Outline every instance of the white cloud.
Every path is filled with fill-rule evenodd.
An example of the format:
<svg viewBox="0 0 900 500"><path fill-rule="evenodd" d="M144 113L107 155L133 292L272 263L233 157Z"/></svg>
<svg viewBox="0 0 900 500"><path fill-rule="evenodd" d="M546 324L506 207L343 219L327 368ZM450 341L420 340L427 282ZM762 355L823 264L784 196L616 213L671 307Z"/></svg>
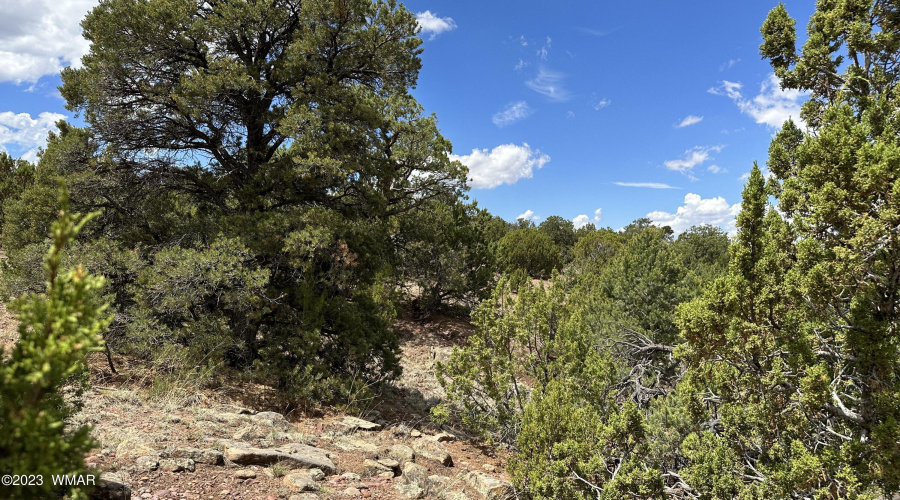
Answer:
<svg viewBox="0 0 900 500"><path fill-rule="evenodd" d="M8 111L0 113L0 148L6 151L9 145L15 145L25 152L18 156L32 162L36 160L38 149L44 146L49 132L57 130L56 125L58 121L67 118L63 115L58 113L44 112L40 113L36 119L27 113L16 114Z"/></svg>
<svg viewBox="0 0 900 500"><path fill-rule="evenodd" d="M587 215L583 214L577 216L572 220L573 224L576 229L583 227L589 223L599 223L602 218L602 208L599 208L594 211L594 215L592 219Z"/></svg>
<svg viewBox="0 0 900 500"><path fill-rule="evenodd" d="M693 178L692 172L694 167L702 164L711 158L710 152L718 152L722 150L724 146L703 147L697 146L685 152L685 158L676 160L668 160L664 162L665 167L671 170L679 172Z"/></svg>
<svg viewBox="0 0 900 500"><path fill-rule="evenodd" d="M416 19L422 34L430 34L429 40L433 40L438 35L455 29L457 26L452 18L448 17L441 18L427 10L426 11L415 14Z"/></svg>
<svg viewBox="0 0 900 500"><path fill-rule="evenodd" d="M722 64L721 64L719 69L720 71L724 71L725 69L729 69L733 67L742 60L739 58L737 59L730 59L726 62Z"/></svg>
<svg viewBox="0 0 900 500"><path fill-rule="evenodd" d="M57 73L67 65L80 66L80 58L89 50L89 43L82 38L80 23L89 10L97 4L99 0L3 0L2 5L3 14L0 18L0 81L9 81L17 83L37 81L40 77Z"/></svg>
<svg viewBox="0 0 900 500"><path fill-rule="evenodd" d="M611 104L611 100L607 98L598 98L597 94L592 94L591 102L591 106L594 110L598 111L610 105Z"/></svg>
<svg viewBox="0 0 900 500"><path fill-rule="evenodd" d="M552 40L548 35L545 45L541 49L536 52L537 56L542 60L547 60L552 44Z"/></svg>
<svg viewBox="0 0 900 500"><path fill-rule="evenodd" d="M671 186L667 184L663 183L647 182L614 182L615 185L625 187L649 188L652 189L680 189L680 188Z"/></svg>
<svg viewBox="0 0 900 500"><path fill-rule="evenodd" d="M742 113L749 115L759 124L765 124L774 128L780 128L788 118L792 118L798 125L803 126L800 117L800 106L807 96L805 92L793 89L782 90L777 76L773 72L760 84L760 93L751 99L745 98L741 92L743 85L738 82L723 81L720 86L709 89L709 93L726 96L733 100Z"/></svg>
<svg viewBox="0 0 900 500"><path fill-rule="evenodd" d="M695 225L710 224L718 226L733 235L735 231L735 218L740 211L741 203L729 204L724 197L718 197L703 199L699 194L689 193L684 197L684 205L678 207L675 213L670 213L663 211L655 211L648 213L647 217L659 226L669 225L676 233L680 233Z"/></svg>
<svg viewBox="0 0 900 500"><path fill-rule="evenodd" d="M516 220L538 220L542 217L535 216L533 211L529 209L524 212L516 217Z"/></svg>
<svg viewBox="0 0 900 500"><path fill-rule="evenodd" d="M728 171L727 170L714 164L708 167L707 170L708 171L714 174L722 173L726 173Z"/></svg>
<svg viewBox="0 0 900 500"><path fill-rule="evenodd" d="M589 223L591 219L586 215L582 214L576 216L572 221L575 229L579 229L583 227Z"/></svg>
<svg viewBox="0 0 900 500"><path fill-rule="evenodd" d="M519 61L514 68L514 70L518 71L523 69L528 66L529 66L529 63L521 59L519 59Z"/></svg>
<svg viewBox="0 0 900 500"><path fill-rule="evenodd" d="M469 168L470 184L473 188L482 189L490 189L505 184L514 184L520 179L533 177L533 169L538 169L551 160L549 156L531 148L526 142L522 145L508 144L498 146L489 151L485 149L473 149L472 153L464 156L450 155L452 160L461 162Z"/></svg>
<svg viewBox="0 0 900 500"><path fill-rule="evenodd" d="M517 102L508 104L504 110L493 115L492 120L495 125L499 127L503 127L509 125L525 118L531 115L533 111L525 101L519 101Z"/></svg>
<svg viewBox="0 0 900 500"><path fill-rule="evenodd" d="M528 46L528 43L524 36L525 35L520 35L519 40L518 40L520 43L522 47Z"/></svg>
<svg viewBox="0 0 900 500"><path fill-rule="evenodd" d="M563 81L565 77L563 74L541 68L535 78L526 82L526 84L530 89L543 95L556 102L564 102L570 100L570 95L567 89L563 88Z"/></svg>
<svg viewBox="0 0 900 500"><path fill-rule="evenodd" d="M703 120L702 116L689 115L683 119L676 127L681 128L685 127L699 123Z"/></svg>

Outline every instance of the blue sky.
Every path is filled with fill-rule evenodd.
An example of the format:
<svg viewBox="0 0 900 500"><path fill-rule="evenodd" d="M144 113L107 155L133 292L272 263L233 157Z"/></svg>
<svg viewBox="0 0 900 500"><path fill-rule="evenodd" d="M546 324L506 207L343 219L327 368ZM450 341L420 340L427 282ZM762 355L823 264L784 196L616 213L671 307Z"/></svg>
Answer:
<svg viewBox="0 0 900 500"><path fill-rule="evenodd" d="M755 160L764 165L770 138L787 116L796 116L803 94L780 91L767 62L758 57L759 27L776 1L725 2L717 1L671 2L520 1L516 2L409 0L404 4L416 14L423 29L423 68L414 94L429 113L436 113L443 134L453 142L455 157L470 167L473 188L468 196L509 221L524 215L539 222L550 214L618 229L634 219L645 216L681 231L693 224L707 222L731 229L745 175ZM56 119L70 116L56 90L59 70L85 52L77 22L96 0L9 0L0 19L0 146L14 155L32 158ZM815 4L810 0L784 2L801 35Z"/></svg>

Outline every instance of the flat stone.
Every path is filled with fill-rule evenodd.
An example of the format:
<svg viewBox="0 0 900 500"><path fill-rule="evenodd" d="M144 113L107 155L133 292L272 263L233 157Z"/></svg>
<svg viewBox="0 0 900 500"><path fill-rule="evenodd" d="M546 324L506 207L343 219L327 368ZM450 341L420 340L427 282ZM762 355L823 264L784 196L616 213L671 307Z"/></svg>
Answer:
<svg viewBox="0 0 900 500"><path fill-rule="evenodd" d="M453 461L451 455L444 445L436 441L425 438L415 440L412 447L418 456L441 463L442 465L450 467L453 466Z"/></svg>
<svg viewBox="0 0 900 500"><path fill-rule="evenodd" d="M342 419L341 423L346 426L354 429L358 429L366 431L376 431L381 430L382 426L379 424L371 422L362 419L346 416Z"/></svg>
<svg viewBox="0 0 900 500"><path fill-rule="evenodd" d="M420 431L413 429L410 433L411 436L415 438L418 438L422 436L422 434Z"/></svg>
<svg viewBox="0 0 900 500"><path fill-rule="evenodd" d="M392 470L397 470L400 466L400 461L389 458L383 458L376 461L383 466L388 468Z"/></svg>
<svg viewBox="0 0 900 500"><path fill-rule="evenodd" d="M90 500L131 500L132 494L130 484L126 481L118 474L105 472L100 475L97 482L97 486L90 495Z"/></svg>
<svg viewBox="0 0 900 500"><path fill-rule="evenodd" d="M362 477L358 474L350 472L348 472L343 474L339 477L343 480L348 481L360 481Z"/></svg>
<svg viewBox="0 0 900 500"><path fill-rule="evenodd" d="M413 461L415 457L414 451L408 446L401 444L393 444L384 454L390 458L402 463L403 462Z"/></svg>
<svg viewBox="0 0 900 500"><path fill-rule="evenodd" d="M472 471L464 476L464 481L487 500L509 500L515 498L514 490L509 482L501 480L483 472L477 471Z"/></svg>
<svg viewBox="0 0 900 500"><path fill-rule="evenodd" d="M304 472L296 472L288 474L283 478L283 484L293 491L316 491L318 487L308 471Z"/></svg>
<svg viewBox="0 0 900 500"><path fill-rule="evenodd" d="M401 484L394 485L394 488L406 497L412 499L421 499L425 497L425 491L417 485L411 484Z"/></svg>
<svg viewBox="0 0 900 500"><path fill-rule="evenodd" d="M248 479L252 479L257 477L257 472L250 469L242 469L235 471L234 476L235 478L244 480Z"/></svg>
<svg viewBox="0 0 900 500"><path fill-rule="evenodd" d="M484 464L483 463L482 467L485 471L490 472L494 472L496 469L497 468L493 465L488 463Z"/></svg>
<svg viewBox="0 0 900 500"><path fill-rule="evenodd" d="M305 445L299 444L286 445L277 449L267 449L255 448L243 443L228 442L225 447L224 454L229 461L239 465L259 465L266 466L281 462L292 468L317 468L332 474L335 470L335 464L327 457L327 451Z"/></svg>
<svg viewBox="0 0 900 500"><path fill-rule="evenodd" d="M159 467L159 457L155 455L150 455L137 458L135 462L137 469L141 471L156 471Z"/></svg>
<svg viewBox="0 0 900 500"><path fill-rule="evenodd" d="M184 458L170 458L168 459L161 459L159 462L159 468L164 471L173 473L182 472L195 472L195 464L192 459Z"/></svg>
<svg viewBox="0 0 900 500"><path fill-rule="evenodd" d="M224 457L223 453L217 450L182 447L179 447L174 450L171 455L174 458L187 458L192 459L195 463L199 463L208 465L219 466L224 464Z"/></svg>
<svg viewBox="0 0 900 500"><path fill-rule="evenodd" d="M251 421L257 424L265 425L275 427L283 430L292 429L295 427L281 414L276 412L260 412L250 417Z"/></svg>
<svg viewBox="0 0 900 500"><path fill-rule="evenodd" d="M392 471L385 471L387 472L382 472L377 475L377 477L384 479L392 479L395 477L395 473Z"/></svg>
<svg viewBox="0 0 900 500"><path fill-rule="evenodd" d="M456 440L456 436L452 434L446 432L442 432L435 435L430 438L438 442L451 442Z"/></svg>
<svg viewBox="0 0 900 500"><path fill-rule="evenodd" d="M378 454L378 446L367 441L357 438L346 438L346 437L337 440L334 445L344 450L351 451L361 451L367 454L371 458Z"/></svg>
<svg viewBox="0 0 900 500"><path fill-rule="evenodd" d="M393 471L390 467L385 466L374 460L366 459L363 464L364 468L364 474L366 477L370 477L378 475L380 473Z"/></svg>
<svg viewBox="0 0 900 500"><path fill-rule="evenodd" d="M358 489L354 487L349 487L342 491L344 496L356 498L354 497L360 497L362 492Z"/></svg>

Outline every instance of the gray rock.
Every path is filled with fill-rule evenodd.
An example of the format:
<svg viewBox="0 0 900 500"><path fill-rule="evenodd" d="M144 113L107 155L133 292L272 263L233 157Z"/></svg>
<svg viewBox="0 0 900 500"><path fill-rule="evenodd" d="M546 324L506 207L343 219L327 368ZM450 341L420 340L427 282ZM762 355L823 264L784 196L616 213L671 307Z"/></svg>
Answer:
<svg viewBox="0 0 900 500"><path fill-rule="evenodd" d="M439 496L448 489L452 480L448 477L439 475L429 475L424 482L426 482L425 489L427 494L434 496Z"/></svg>
<svg viewBox="0 0 900 500"><path fill-rule="evenodd" d="M367 477L372 477L384 472L392 472L392 468L386 466L374 460L366 459L363 464L364 468L364 475Z"/></svg>
<svg viewBox="0 0 900 500"><path fill-rule="evenodd" d="M484 464L483 463L482 467L485 471L490 472L494 472L496 469L497 468L493 465L488 463Z"/></svg>
<svg viewBox="0 0 900 500"><path fill-rule="evenodd" d="M464 481L487 500L509 500L515 498L514 490L509 482L503 481L483 472L477 471L472 471L464 476Z"/></svg>
<svg viewBox="0 0 900 500"><path fill-rule="evenodd" d="M209 465L219 466L224 464L224 456L220 451L208 449L191 448L185 447L175 448L171 455L174 458L187 458L192 459L195 463L199 463Z"/></svg>
<svg viewBox="0 0 900 500"><path fill-rule="evenodd" d="M366 431L377 431L383 427L379 424L371 422L361 419L353 417L346 416L342 419L341 424L347 427L354 429L358 429Z"/></svg>
<svg viewBox="0 0 900 500"><path fill-rule="evenodd" d="M342 492L344 496L350 497L352 498L359 497L361 496L361 492L360 490L352 486L347 488Z"/></svg>
<svg viewBox="0 0 900 500"><path fill-rule="evenodd" d="M389 458L381 458L376 461L383 466L388 468L391 470L397 470L400 466L400 462L397 460Z"/></svg>
<svg viewBox="0 0 900 500"><path fill-rule="evenodd" d="M470 500L466 494L462 492L446 492L442 495L444 500Z"/></svg>
<svg viewBox="0 0 900 500"><path fill-rule="evenodd" d="M251 416L250 420L256 424L269 426L284 430L294 429L294 427L282 414L274 412L262 412Z"/></svg>
<svg viewBox="0 0 900 500"><path fill-rule="evenodd" d="M350 472L348 472L341 475L340 478L347 481L360 481L362 477L358 474Z"/></svg>
<svg viewBox="0 0 900 500"><path fill-rule="evenodd" d="M326 476L324 472L320 469L316 468L313 468L308 471L311 478L316 481L320 481L324 480Z"/></svg>
<svg viewBox="0 0 900 500"><path fill-rule="evenodd" d="M293 491L297 491L301 492L306 491L316 491L318 487L308 471L303 472L296 472L288 474L283 478L283 484Z"/></svg>
<svg viewBox="0 0 900 500"><path fill-rule="evenodd" d="M234 477L242 480L257 478L257 473L250 469L241 469L234 472Z"/></svg>
<svg viewBox="0 0 900 500"><path fill-rule="evenodd" d="M394 444L383 454L388 457L402 463L414 460L415 454L411 447L401 444Z"/></svg>
<svg viewBox="0 0 900 500"><path fill-rule="evenodd" d="M363 439L342 437L335 442L334 445L344 450L353 451L362 451L370 458L374 458L378 453L378 446Z"/></svg>
<svg viewBox="0 0 900 500"><path fill-rule="evenodd" d="M404 483L412 485L416 485L423 488L427 485L426 481L428 474L427 470L423 466L410 462L408 462L403 465L402 472L402 478Z"/></svg>
<svg viewBox="0 0 900 500"><path fill-rule="evenodd" d="M91 500L131 500L132 496L132 492L129 483L123 479L124 478L116 473L105 472L100 475L97 482L97 486L90 496Z"/></svg>
<svg viewBox="0 0 900 500"><path fill-rule="evenodd" d="M452 434L446 432L442 432L435 435L430 439L440 442L451 442L456 440L456 436Z"/></svg>
<svg viewBox="0 0 900 500"><path fill-rule="evenodd" d="M412 447L418 456L441 463L442 465L450 467L453 466L453 461L451 455L444 445L436 441L425 438L415 440Z"/></svg>
<svg viewBox="0 0 900 500"><path fill-rule="evenodd" d="M179 472L195 472L195 464L193 460L188 458L169 458L159 460L159 468L164 471L176 473Z"/></svg>
<svg viewBox="0 0 900 500"><path fill-rule="evenodd" d="M155 455L150 455L146 456L143 456L136 459L135 463L137 470L142 471L146 471L148 472L157 470L159 467L159 457Z"/></svg>
<svg viewBox="0 0 900 500"><path fill-rule="evenodd" d="M425 491L417 485L411 484L401 484L394 485L394 489L395 489L408 498L413 499L421 499L425 497Z"/></svg>
<svg viewBox="0 0 900 500"><path fill-rule="evenodd" d="M335 465L328 457L326 451L316 448L296 443L275 449L264 449L252 447L244 443L229 442L225 446L224 455L230 461L239 465L259 465L268 466L281 461L290 467L299 468L317 468L331 474L335 471Z"/></svg>

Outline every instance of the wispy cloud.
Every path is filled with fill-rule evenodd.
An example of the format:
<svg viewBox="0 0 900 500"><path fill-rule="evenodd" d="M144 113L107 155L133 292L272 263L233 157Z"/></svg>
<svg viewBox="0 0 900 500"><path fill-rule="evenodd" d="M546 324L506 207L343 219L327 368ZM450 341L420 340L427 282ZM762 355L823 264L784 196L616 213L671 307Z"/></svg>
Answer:
<svg viewBox="0 0 900 500"><path fill-rule="evenodd" d="M724 63L721 64L719 68L720 72L731 68L741 61L741 59L737 58L739 59L730 59Z"/></svg>
<svg viewBox="0 0 900 500"><path fill-rule="evenodd" d="M544 44L541 49L537 50L536 53L540 60L547 60L550 50L552 46L552 39L548 36Z"/></svg>
<svg viewBox="0 0 900 500"><path fill-rule="evenodd" d="M728 97L733 100L741 112L750 116L759 124L765 124L770 127L779 128L790 118L801 125L800 114L801 105L808 95L804 92L793 89L782 90L777 76L773 72L760 84L760 93L751 99L745 98L742 93L743 85L739 82L723 81L719 86L708 89L709 93Z"/></svg>
<svg viewBox="0 0 900 500"><path fill-rule="evenodd" d="M594 92L591 99L590 105L594 110L598 111L610 105L611 104L611 100L607 98L599 98Z"/></svg>
<svg viewBox="0 0 900 500"><path fill-rule="evenodd" d="M507 105L503 110L493 115L492 120L495 125L499 127L503 127L511 124L528 117L534 112L525 101L518 101Z"/></svg>
<svg viewBox="0 0 900 500"><path fill-rule="evenodd" d="M699 123L703 120L703 116L689 115L683 119L680 123L676 125L676 128L682 128Z"/></svg>
<svg viewBox="0 0 900 500"><path fill-rule="evenodd" d="M519 71L530 65L531 64L527 62L522 59L519 59L519 61L514 68L514 70Z"/></svg>
<svg viewBox="0 0 900 500"><path fill-rule="evenodd" d="M592 36L599 37L604 37L609 35L613 32L611 31L600 30L583 27L577 27L576 29L581 32Z"/></svg>
<svg viewBox="0 0 900 500"><path fill-rule="evenodd" d="M416 19L418 24L421 29L421 33L430 35L429 39L432 40L437 36L445 32L451 31L457 27L453 19L449 17L440 17L427 10L426 11L415 14Z"/></svg>
<svg viewBox="0 0 900 500"><path fill-rule="evenodd" d="M693 180L697 180L693 175L694 167L701 165L708 160L712 159L711 152L719 152L725 147L720 145L719 146L705 147L698 146L686 151L682 159L670 160L664 161L664 166L670 170L679 172L688 176Z"/></svg>
<svg viewBox="0 0 900 500"><path fill-rule="evenodd" d="M646 182L614 182L615 185L625 187L645 188L656 189L681 189L681 188L668 185L664 183Z"/></svg>
<svg viewBox="0 0 900 500"><path fill-rule="evenodd" d="M497 146L491 150L483 149L473 149L471 154L462 156L456 155L450 155L451 160L459 161L468 167L471 187L479 189L491 189L504 184L515 184L519 179L532 177L534 169L540 169L551 160L549 156L531 148L526 142L522 145L508 144Z"/></svg>
<svg viewBox="0 0 900 500"><path fill-rule="evenodd" d="M722 173L726 173L728 169L726 169L714 164L715 165L710 165L706 170L714 174Z"/></svg>
<svg viewBox="0 0 900 500"><path fill-rule="evenodd" d="M541 68L535 78L526 82L526 85L532 90L545 96L552 101L557 102L566 102L571 98L569 91L562 85L566 76L561 73Z"/></svg>

